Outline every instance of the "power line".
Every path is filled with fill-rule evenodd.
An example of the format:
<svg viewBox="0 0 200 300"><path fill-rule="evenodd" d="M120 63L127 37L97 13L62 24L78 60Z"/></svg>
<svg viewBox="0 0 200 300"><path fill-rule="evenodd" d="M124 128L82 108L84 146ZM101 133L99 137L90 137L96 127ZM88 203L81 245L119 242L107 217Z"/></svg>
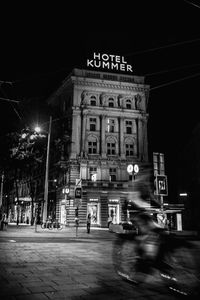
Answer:
<svg viewBox="0 0 200 300"><path fill-rule="evenodd" d="M21 122L22 120L22 118L17 110L14 106L12 102L10 100L9 102L12 108L20 120ZM0 85L0 88L2 93L6 99L8 99L7 96L7 95L2 87L2 85Z"/></svg>
<svg viewBox="0 0 200 300"><path fill-rule="evenodd" d="M181 42L179 42L167 45L157 47L144 50L136 51L131 53L125 54L123 55L125 56L129 56L141 54L149 52L151 52L159 50L168 48L173 47L175 47L181 45L192 43L199 41L200 41L200 38L197 39L189 40Z"/></svg>
<svg viewBox="0 0 200 300"><path fill-rule="evenodd" d="M14 83L10 81L4 81L0 80L0 85L4 84L8 84L12 85Z"/></svg>
<svg viewBox="0 0 200 300"><path fill-rule="evenodd" d="M187 65L180 67L169 69L163 70L156 72L148 73L143 76L151 76L160 74L165 73L176 71L188 68L197 67L195 66L200 66L200 64L194 64L190 65Z"/></svg>
<svg viewBox="0 0 200 300"><path fill-rule="evenodd" d="M0 97L0 100L11 102L19 103L20 101L19 100L15 100L6 98Z"/></svg>
<svg viewBox="0 0 200 300"><path fill-rule="evenodd" d="M200 8L200 6L199 6L196 4L190 1L184 0L182 0L189 4L195 6L196 8Z"/></svg>
<svg viewBox="0 0 200 300"><path fill-rule="evenodd" d="M179 82L192 78L194 78L200 76L200 73L196 73L196 74L188 76L175 80L171 81L167 83L162 84L154 87L150 88L150 91L153 90L166 86Z"/></svg>

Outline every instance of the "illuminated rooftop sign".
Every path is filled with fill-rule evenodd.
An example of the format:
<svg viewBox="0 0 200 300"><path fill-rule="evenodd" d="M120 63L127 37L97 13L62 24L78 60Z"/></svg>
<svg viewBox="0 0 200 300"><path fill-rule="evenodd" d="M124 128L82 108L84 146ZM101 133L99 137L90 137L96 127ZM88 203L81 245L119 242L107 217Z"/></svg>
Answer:
<svg viewBox="0 0 200 300"><path fill-rule="evenodd" d="M94 53L93 55L93 59L87 59L87 67L98 68L111 70L127 72L133 72L132 67L132 66L127 63L124 58L124 56L114 55L108 54Z"/></svg>

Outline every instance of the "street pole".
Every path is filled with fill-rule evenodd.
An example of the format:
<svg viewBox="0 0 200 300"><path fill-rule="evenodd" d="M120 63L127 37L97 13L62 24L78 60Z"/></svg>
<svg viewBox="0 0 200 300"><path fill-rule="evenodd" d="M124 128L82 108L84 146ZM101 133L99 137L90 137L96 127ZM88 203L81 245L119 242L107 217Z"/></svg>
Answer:
<svg viewBox="0 0 200 300"><path fill-rule="evenodd" d="M0 208L1 208L3 200L3 187L4 177L4 173L2 173L1 180L1 186L0 199Z"/></svg>
<svg viewBox="0 0 200 300"><path fill-rule="evenodd" d="M52 120L52 116L50 116L49 126L48 135L47 148L46 161L45 178L45 182L44 195L44 199L43 216L43 223L45 223L47 219L47 213L48 197L48 186L49 164L49 154L50 146L51 130Z"/></svg>

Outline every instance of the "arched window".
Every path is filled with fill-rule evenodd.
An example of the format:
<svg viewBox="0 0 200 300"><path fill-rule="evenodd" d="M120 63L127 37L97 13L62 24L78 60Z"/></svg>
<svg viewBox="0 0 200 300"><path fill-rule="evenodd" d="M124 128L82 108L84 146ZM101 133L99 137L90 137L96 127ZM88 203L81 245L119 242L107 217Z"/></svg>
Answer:
<svg viewBox="0 0 200 300"><path fill-rule="evenodd" d="M92 106L96 106L96 97L95 96L91 96L90 99L90 105Z"/></svg>
<svg viewBox="0 0 200 300"><path fill-rule="evenodd" d="M88 154L97 154L97 141L96 137L92 136L91 135L88 139Z"/></svg>
<svg viewBox="0 0 200 300"><path fill-rule="evenodd" d="M128 99L126 101L126 107L127 109L131 109L131 101L132 100Z"/></svg>
<svg viewBox="0 0 200 300"><path fill-rule="evenodd" d="M110 107L114 107L114 99L113 98L109 98L108 101L108 106Z"/></svg>

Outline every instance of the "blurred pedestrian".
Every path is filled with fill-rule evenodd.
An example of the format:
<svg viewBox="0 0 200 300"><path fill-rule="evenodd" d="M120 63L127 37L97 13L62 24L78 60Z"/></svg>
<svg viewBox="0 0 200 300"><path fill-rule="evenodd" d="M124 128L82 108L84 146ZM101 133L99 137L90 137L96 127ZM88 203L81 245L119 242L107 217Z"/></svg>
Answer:
<svg viewBox="0 0 200 300"><path fill-rule="evenodd" d="M90 233L91 221L91 216L90 212L87 216L87 233Z"/></svg>
<svg viewBox="0 0 200 300"><path fill-rule="evenodd" d="M3 222L5 230L7 229L8 223L8 219L5 213L4 212L3 218Z"/></svg>
<svg viewBox="0 0 200 300"><path fill-rule="evenodd" d="M113 220L111 216L112 215L108 215L108 229L110 225L111 222L112 224L112 220Z"/></svg>

